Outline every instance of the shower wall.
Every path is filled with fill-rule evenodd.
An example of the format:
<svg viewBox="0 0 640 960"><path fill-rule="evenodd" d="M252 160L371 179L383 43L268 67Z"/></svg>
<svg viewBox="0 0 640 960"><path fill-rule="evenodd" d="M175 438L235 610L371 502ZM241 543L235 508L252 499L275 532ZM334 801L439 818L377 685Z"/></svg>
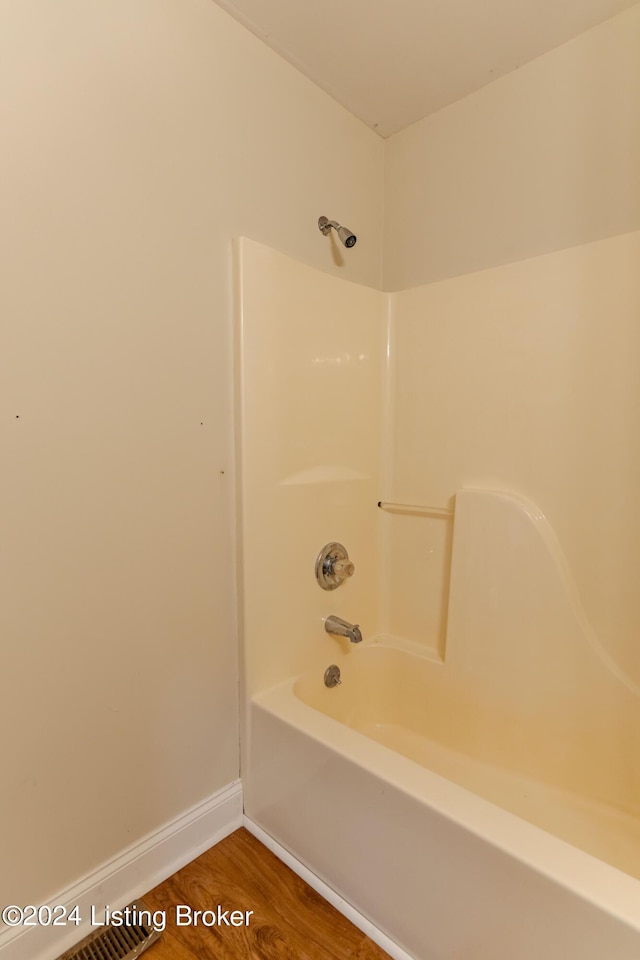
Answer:
<svg viewBox="0 0 640 960"><path fill-rule="evenodd" d="M241 239L236 248L238 296L238 454L240 459L239 526L242 572L241 609L245 684L249 695L309 669L324 672L340 649L350 649L349 641L327 636L322 620L331 613L360 624L365 638L378 630L377 529L383 411L383 375L386 356L386 297L383 293L321 273L251 240ZM316 582L314 570L317 553L330 541L343 542L356 566L354 578L333 592L323 591Z"/></svg>
<svg viewBox="0 0 640 960"><path fill-rule="evenodd" d="M637 374L640 355L640 232L626 235L414 289L393 295L392 344L396 382L390 499L445 508L460 488L507 490L525 495L543 511L561 543L592 627L614 658L635 682L640 684L640 654L636 640L640 626L640 596L636 585L637 551L640 540L640 516L636 504L640 473L640 381ZM390 562L400 577L402 564L421 563L423 579L428 580L437 554L446 559L433 531L443 520L407 516L404 529L396 530ZM404 616L409 633L431 647L438 645L424 620L423 597L417 593L414 604L408 595Z"/></svg>

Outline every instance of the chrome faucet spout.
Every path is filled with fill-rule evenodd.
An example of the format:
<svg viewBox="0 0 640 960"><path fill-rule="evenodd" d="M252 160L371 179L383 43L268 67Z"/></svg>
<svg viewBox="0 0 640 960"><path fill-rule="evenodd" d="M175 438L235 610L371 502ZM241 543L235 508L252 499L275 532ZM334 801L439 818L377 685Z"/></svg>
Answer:
<svg viewBox="0 0 640 960"><path fill-rule="evenodd" d="M362 641L362 635L358 624L352 624L335 615L329 615L324 622L326 631L333 636L348 638L352 643L358 643Z"/></svg>

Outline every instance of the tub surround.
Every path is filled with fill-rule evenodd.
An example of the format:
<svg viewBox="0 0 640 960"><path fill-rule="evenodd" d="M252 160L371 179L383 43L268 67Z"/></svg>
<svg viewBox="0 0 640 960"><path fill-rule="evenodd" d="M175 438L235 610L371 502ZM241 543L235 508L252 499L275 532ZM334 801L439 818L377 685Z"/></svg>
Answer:
<svg viewBox="0 0 640 960"><path fill-rule="evenodd" d="M416 287L391 295L391 359L395 369L394 408L388 439L389 480L384 492L389 500L448 508L455 491L466 488L512 491L534 502L547 518L562 546L590 622L603 644L630 677L640 686L640 598L636 578L640 523L636 494L640 486L640 446L630 440L640 432L640 382L637 372L640 343L640 231L448 280ZM442 554L433 539L445 521L389 516L392 581L382 581L381 588L389 591L390 621L382 626L393 633L400 622L411 638L433 649L438 645L430 635L425 593L437 577ZM416 581L415 562L420 555L426 586L422 591L403 588L403 582Z"/></svg>
<svg viewBox="0 0 640 960"><path fill-rule="evenodd" d="M310 662L327 665L342 642L325 633L323 621L330 613L359 624L365 637L375 634L378 618L376 590L378 554L376 520L378 510L383 378L386 340L385 297L380 292L323 274L244 237L235 245L238 298L238 362L239 540L242 557L242 597L244 683L250 696L286 677L304 672ZM344 544L356 565L356 575L338 590L327 593L316 582L315 565L318 552L331 540Z"/></svg>

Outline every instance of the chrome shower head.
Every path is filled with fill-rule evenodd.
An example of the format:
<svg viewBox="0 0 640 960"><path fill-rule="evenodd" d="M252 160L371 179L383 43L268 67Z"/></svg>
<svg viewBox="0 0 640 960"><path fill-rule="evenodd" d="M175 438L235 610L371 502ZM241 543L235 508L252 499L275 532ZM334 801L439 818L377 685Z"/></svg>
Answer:
<svg viewBox="0 0 640 960"><path fill-rule="evenodd" d="M318 221L318 226L323 235L327 236L333 226L336 231L337 235L345 247L350 248L354 246L357 241L357 237L347 228L334 221L330 221L327 217L321 216Z"/></svg>

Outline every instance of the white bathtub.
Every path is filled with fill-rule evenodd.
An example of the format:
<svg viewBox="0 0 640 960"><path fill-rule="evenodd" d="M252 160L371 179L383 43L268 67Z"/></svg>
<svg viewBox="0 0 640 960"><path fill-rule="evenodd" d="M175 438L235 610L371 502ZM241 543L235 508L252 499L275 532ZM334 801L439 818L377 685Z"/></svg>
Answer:
<svg viewBox="0 0 640 960"><path fill-rule="evenodd" d="M640 881L624 871L640 873L640 838L637 821L551 780L562 768L534 770L518 736L495 737L491 718L478 714L478 724L455 724L466 706L439 687L439 665L381 646L364 644L334 658L342 669L343 685L331 690L323 686L321 670L290 680L255 698L250 705L250 749L245 776L246 813L253 821L402 948L420 960L633 960L640 958ZM485 744L493 742L495 756L486 756ZM512 752L509 772L502 761Z"/></svg>

